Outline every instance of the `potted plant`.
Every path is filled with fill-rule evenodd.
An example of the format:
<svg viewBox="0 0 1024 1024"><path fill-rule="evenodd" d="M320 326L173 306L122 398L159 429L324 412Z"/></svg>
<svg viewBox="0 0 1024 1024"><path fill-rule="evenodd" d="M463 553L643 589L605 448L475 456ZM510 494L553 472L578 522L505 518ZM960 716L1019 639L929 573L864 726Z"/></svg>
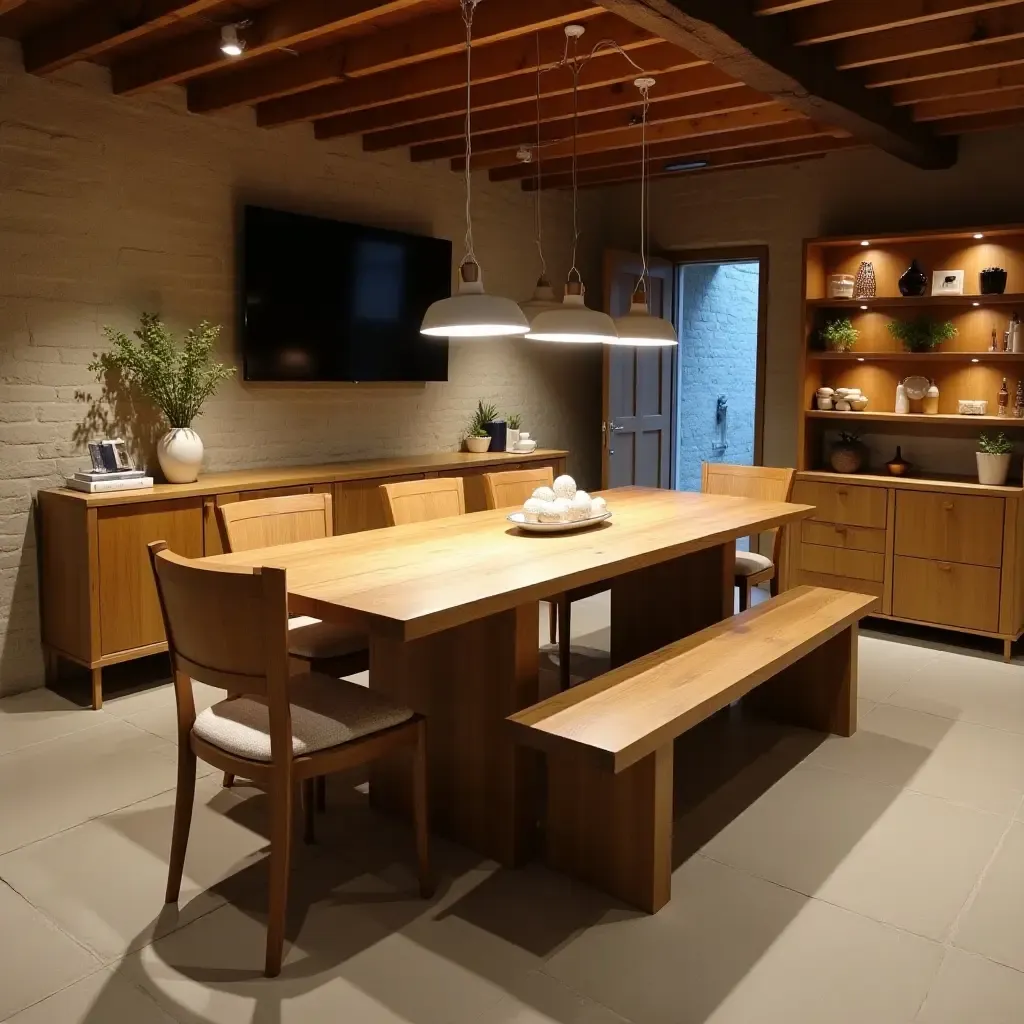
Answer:
<svg viewBox="0 0 1024 1024"><path fill-rule="evenodd" d="M519 442L520 438L521 424L522 418L520 413L510 413L506 415L507 433L507 441L506 450L510 451L514 451Z"/></svg>
<svg viewBox="0 0 1024 1024"><path fill-rule="evenodd" d="M920 317L912 321L891 321L888 325L889 333L910 352L930 352L944 342L956 337L958 330L951 321L939 322L926 317Z"/></svg>
<svg viewBox="0 0 1024 1024"><path fill-rule="evenodd" d="M492 449L493 433L487 428L494 423L497 414L497 409L495 405L489 403L485 405L482 400L478 400L478 405L470 421L464 440L467 450L476 453L483 453Z"/></svg>
<svg viewBox="0 0 1024 1024"><path fill-rule="evenodd" d="M868 452L866 447L856 434L845 432L840 432L837 440L832 446L829 457L829 461L833 470L838 473L850 474L859 472L863 467L867 459Z"/></svg>
<svg viewBox="0 0 1024 1024"><path fill-rule="evenodd" d="M1013 450L1013 446L1004 433L1001 432L993 436L982 434L979 439L978 450L976 454L978 473L978 483L1000 486L1005 484L1008 474Z"/></svg>
<svg viewBox="0 0 1024 1024"><path fill-rule="evenodd" d="M850 319L845 317L826 321L820 332L821 339L828 350L836 352L846 352L852 349L860 333L853 325Z"/></svg>
<svg viewBox="0 0 1024 1024"><path fill-rule="evenodd" d="M157 444L158 460L167 482L188 483L197 480L204 453L202 440L191 426L204 404L221 382L234 374L235 368L211 361L213 346L222 328L205 321L185 333L183 344L179 344L156 314L142 313L140 329L134 332L135 340L109 326L103 330L112 347L95 358L88 368L109 389L121 386L139 393L155 406L165 417L169 428Z"/></svg>

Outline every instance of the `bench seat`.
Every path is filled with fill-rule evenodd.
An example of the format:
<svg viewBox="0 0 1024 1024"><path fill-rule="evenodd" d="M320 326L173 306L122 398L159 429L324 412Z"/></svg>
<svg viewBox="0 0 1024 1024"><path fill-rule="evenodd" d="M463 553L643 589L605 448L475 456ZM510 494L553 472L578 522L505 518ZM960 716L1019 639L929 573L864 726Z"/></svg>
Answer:
<svg viewBox="0 0 1024 1024"><path fill-rule="evenodd" d="M516 741L548 753L547 853L550 862L652 912L668 901L671 870L672 765L674 739L745 695L754 708L797 725L850 736L856 728L856 663L857 623L879 604L875 597L804 585L515 714L508 719Z"/></svg>

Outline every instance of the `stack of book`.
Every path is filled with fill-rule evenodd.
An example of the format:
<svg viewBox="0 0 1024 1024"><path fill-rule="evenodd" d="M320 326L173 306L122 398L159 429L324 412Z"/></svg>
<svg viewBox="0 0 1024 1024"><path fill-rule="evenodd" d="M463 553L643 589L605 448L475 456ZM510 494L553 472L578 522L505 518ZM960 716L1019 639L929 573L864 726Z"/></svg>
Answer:
<svg viewBox="0 0 1024 1024"><path fill-rule="evenodd" d="M99 470L78 472L66 479L66 486L71 489L91 493L152 488L154 484L153 478L146 475L144 470L131 469L117 471Z"/></svg>

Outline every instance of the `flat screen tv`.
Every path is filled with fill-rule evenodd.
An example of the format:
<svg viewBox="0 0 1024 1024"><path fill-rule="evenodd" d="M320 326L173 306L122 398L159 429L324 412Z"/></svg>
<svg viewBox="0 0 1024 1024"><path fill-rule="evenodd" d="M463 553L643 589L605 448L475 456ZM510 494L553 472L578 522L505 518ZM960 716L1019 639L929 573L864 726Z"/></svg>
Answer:
<svg viewBox="0 0 1024 1024"><path fill-rule="evenodd" d="M448 340L420 336L419 327L425 311L434 301L451 295L452 245L449 241L249 206L244 211L241 300L244 377L246 381L407 382L448 380Z"/></svg>

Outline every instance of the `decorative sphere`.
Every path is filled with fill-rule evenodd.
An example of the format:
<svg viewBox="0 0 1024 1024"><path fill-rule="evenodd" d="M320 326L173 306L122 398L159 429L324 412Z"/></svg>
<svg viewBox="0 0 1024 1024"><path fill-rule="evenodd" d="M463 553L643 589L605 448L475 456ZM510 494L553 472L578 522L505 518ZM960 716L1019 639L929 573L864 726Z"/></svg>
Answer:
<svg viewBox="0 0 1024 1024"><path fill-rule="evenodd" d="M577 491L570 504L569 516L571 521L580 521L588 519L591 513L591 500L589 495L584 491Z"/></svg>
<svg viewBox="0 0 1024 1024"><path fill-rule="evenodd" d="M525 521L530 522L538 522L540 514L546 503L537 498L531 497L524 503L522 511Z"/></svg>
<svg viewBox="0 0 1024 1024"><path fill-rule="evenodd" d="M561 510L557 505L555 501L545 501L539 513L539 522L546 523L556 523L561 521Z"/></svg>
<svg viewBox="0 0 1024 1024"><path fill-rule="evenodd" d="M570 475L563 475L555 479L553 486L554 493L556 498L571 500L575 496L577 489L575 480Z"/></svg>
<svg viewBox="0 0 1024 1024"><path fill-rule="evenodd" d="M551 487L543 486L538 488L533 492L532 497L544 502L552 502L555 498L555 494Z"/></svg>
<svg viewBox="0 0 1024 1024"><path fill-rule="evenodd" d="M605 498L599 496L591 499L591 506L590 515L593 517L605 514L607 510L607 504Z"/></svg>
<svg viewBox="0 0 1024 1024"><path fill-rule="evenodd" d="M558 522L568 522L570 519L571 501L565 498L559 497L552 504L553 508L558 512Z"/></svg>

